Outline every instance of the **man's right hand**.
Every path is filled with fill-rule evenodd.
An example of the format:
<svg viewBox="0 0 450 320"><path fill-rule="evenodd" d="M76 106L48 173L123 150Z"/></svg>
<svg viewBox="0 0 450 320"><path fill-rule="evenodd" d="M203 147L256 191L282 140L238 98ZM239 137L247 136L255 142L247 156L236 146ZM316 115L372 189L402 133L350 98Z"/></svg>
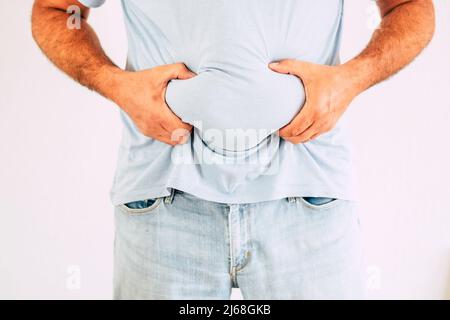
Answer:
<svg viewBox="0 0 450 320"><path fill-rule="evenodd" d="M115 91L110 98L120 106L129 116L143 135L147 136L173 146L186 142L192 129L191 125L183 122L171 111L165 100L165 96L168 83L174 79L187 80L197 75L188 69L183 63L167 65L159 66L145 71L129 72L128 71L120 72L117 76L117 86Z"/></svg>
<svg viewBox="0 0 450 320"><path fill-rule="evenodd" d="M35 0L33 5L32 22L32 30L33 36L40 48L51 61L64 72L83 85L114 101L128 114L138 128L144 135L174 146L186 141L193 126L182 122L170 109L165 102L165 94L168 83L173 79L187 80L195 76L183 63L159 66L149 70L134 72L123 71L114 64L107 56L101 47L100 42L94 31L87 22L89 9L76 0ZM66 11L68 6L77 5L81 10L80 28L71 29L67 28L67 21L70 16Z"/></svg>

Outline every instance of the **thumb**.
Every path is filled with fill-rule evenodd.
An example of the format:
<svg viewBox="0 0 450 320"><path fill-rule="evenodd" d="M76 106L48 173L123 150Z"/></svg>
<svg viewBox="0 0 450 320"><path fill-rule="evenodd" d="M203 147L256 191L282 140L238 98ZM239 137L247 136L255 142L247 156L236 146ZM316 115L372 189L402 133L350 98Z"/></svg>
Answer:
<svg viewBox="0 0 450 320"><path fill-rule="evenodd" d="M286 59L288 60L283 60L275 62L270 63L269 66L270 69L276 72L284 74L295 74L296 72L296 66L298 62L298 61L291 59Z"/></svg>
<svg viewBox="0 0 450 320"><path fill-rule="evenodd" d="M196 76L196 74L187 68L185 64L183 63L177 63L175 64L170 64L157 67L159 70L161 78L164 82L168 82L171 80L175 79L186 80Z"/></svg>
<svg viewBox="0 0 450 320"><path fill-rule="evenodd" d="M269 64L270 69L276 72L284 74L290 74L296 76L304 81L308 79L310 74L312 74L315 69L315 65L311 63L303 61L290 59L288 60L284 60L276 62Z"/></svg>

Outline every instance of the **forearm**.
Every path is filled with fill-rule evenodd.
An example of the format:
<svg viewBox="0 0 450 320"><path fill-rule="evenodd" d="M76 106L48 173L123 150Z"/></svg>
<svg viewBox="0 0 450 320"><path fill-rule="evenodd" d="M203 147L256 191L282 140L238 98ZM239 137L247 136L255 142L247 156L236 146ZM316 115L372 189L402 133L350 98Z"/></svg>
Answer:
<svg viewBox="0 0 450 320"><path fill-rule="evenodd" d="M89 88L98 92L108 98L112 99L117 86L117 76L121 71L105 54L95 33L86 21L85 17L81 17L81 29L68 29L67 24L69 16L67 12L61 9L43 6L37 1L33 7L32 22L32 30L34 39L47 57L60 69L81 84Z"/></svg>
<svg viewBox="0 0 450 320"><path fill-rule="evenodd" d="M342 68L351 80L356 94L357 94L390 77L414 60L430 41L433 35L435 23L434 18L434 9L432 1L422 0L412 0L399 5L392 9L386 12L379 27L375 32L368 46L355 58L342 65Z"/></svg>

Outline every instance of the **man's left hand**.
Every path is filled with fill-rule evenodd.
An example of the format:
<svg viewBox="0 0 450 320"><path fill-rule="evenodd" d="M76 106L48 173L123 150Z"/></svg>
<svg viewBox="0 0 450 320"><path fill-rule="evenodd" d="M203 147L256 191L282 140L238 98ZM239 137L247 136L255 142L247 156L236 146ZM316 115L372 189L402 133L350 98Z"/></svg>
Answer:
<svg viewBox="0 0 450 320"><path fill-rule="evenodd" d="M333 66L321 65L295 60L285 60L268 65L273 71L284 74L290 74L298 77L302 82L305 89L306 101L300 113L286 126L279 130L279 136L292 143L297 144L305 143L333 129L340 118L346 110L351 102L358 93L352 82L348 71L342 66Z"/></svg>

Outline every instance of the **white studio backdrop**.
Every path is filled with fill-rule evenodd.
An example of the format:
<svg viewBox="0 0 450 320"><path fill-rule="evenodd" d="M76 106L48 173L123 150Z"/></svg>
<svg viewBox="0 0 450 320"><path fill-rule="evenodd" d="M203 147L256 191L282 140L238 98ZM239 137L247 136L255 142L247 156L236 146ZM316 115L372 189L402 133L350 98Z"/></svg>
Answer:
<svg viewBox="0 0 450 320"><path fill-rule="evenodd" d="M112 283L113 213L108 194L112 182L121 130L117 109L113 104L79 86L49 64L33 42L30 31L31 0L11 1L2 0L0 7L0 168L0 299L111 299ZM370 90L355 100L350 110L354 135L356 169L359 175L360 209L366 256L368 297L374 299L450 299L450 142L450 1L436 0L437 18L437 32L432 44L414 64L392 79ZM372 0L347 0L342 56L344 61L359 52L368 41L375 20ZM107 52L120 65L124 65L127 48L119 1L108 1L105 6L92 12L91 23L97 31ZM236 290L232 297L240 298Z"/></svg>

